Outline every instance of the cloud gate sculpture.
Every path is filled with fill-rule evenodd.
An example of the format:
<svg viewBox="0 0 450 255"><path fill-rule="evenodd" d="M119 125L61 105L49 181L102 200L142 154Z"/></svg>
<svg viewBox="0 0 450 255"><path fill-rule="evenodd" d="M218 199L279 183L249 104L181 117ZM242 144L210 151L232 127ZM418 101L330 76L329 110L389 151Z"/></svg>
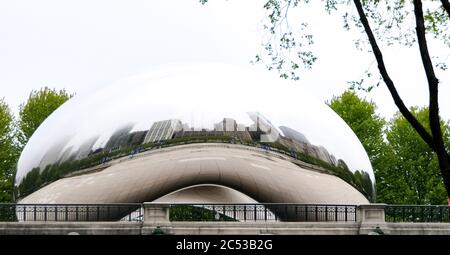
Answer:
<svg viewBox="0 0 450 255"><path fill-rule="evenodd" d="M217 64L170 67L132 77L83 96L76 96L56 110L34 133L20 157L15 183L16 195L20 203L135 203L156 201L169 202L225 202L359 204L375 200L374 175L367 155L354 133L328 106L313 99L295 83L267 76L250 69Z"/></svg>

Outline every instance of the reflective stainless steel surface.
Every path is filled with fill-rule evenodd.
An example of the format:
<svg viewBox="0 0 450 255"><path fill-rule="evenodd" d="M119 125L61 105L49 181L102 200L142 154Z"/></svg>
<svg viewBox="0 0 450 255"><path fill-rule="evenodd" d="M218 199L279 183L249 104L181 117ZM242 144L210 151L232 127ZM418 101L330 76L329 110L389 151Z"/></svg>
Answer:
<svg viewBox="0 0 450 255"><path fill-rule="evenodd" d="M94 167L98 168L117 158L134 156L148 150L190 143L232 143L263 148L290 156L296 160L317 166L319 170L339 177L354 187L371 201L374 195L374 175L367 155L354 133L329 107L310 96L296 83L275 78L248 68L216 64L197 64L165 68L129 78L90 94L76 96L58 109L36 130L26 146L19 160L16 182L19 197L24 197L42 186L66 176Z"/></svg>

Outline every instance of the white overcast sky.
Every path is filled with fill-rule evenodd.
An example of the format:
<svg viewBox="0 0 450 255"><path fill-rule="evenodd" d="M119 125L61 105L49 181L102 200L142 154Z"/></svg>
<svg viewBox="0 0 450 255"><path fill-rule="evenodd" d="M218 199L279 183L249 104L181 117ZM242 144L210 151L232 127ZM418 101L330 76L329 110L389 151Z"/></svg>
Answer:
<svg viewBox="0 0 450 255"><path fill-rule="evenodd" d="M233 64L248 64L261 49L262 21L264 14L263 8L264 0L211 0L205 7L196 0L175 0L167 1L145 0L79 0L75 1L45 0L36 1L28 0L2 1L0 3L0 95L17 114L19 104L26 100L31 90L47 86L81 94L106 86L129 76L171 63L212 61ZM319 59L311 71L305 72L298 83L322 101L328 100L334 95L339 95L348 87L347 81L359 79L365 70L373 61L373 55L354 49L353 40L363 36L357 32L343 32L340 16L329 16L320 7L305 13L315 36L315 52ZM388 69L407 105L426 105L428 96L426 81L417 48L410 49L399 47L384 51ZM440 81L440 114L446 119L450 119L450 71L438 72ZM365 96L376 102L382 115L389 118L396 110L386 89L383 85ZM433 43L432 54L449 57L450 49L438 43Z"/></svg>

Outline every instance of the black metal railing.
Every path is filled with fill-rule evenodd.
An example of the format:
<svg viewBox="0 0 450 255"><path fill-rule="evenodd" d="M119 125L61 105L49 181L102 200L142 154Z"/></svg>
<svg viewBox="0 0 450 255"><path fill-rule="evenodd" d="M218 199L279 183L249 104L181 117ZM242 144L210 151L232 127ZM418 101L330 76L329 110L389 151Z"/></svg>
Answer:
<svg viewBox="0 0 450 255"><path fill-rule="evenodd" d="M170 221L240 221L238 222L247 221L295 221L316 222L320 221L341 222L355 222L357 219L357 205L339 205L293 204L283 204L271 203L269 204L171 204L169 210L169 215Z"/></svg>
<svg viewBox="0 0 450 255"><path fill-rule="evenodd" d="M205 221L266 222L287 222L291 221L300 222L356 222L358 218L358 206L354 205L304 204L294 204L267 203L263 204L169 204L169 221ZM26 204L0 203L0 222L31 221L143 221L144 211L143 205L139 203L107 204ZM441 205L385 205L385 216L386 222L450 222L450 207ZM168 207L165 203L163 207Z"/></svg>
<svg viewBox="0 0 450 255"><path fill-rule="evenodd" d="M143 221L143 211L142 204L136 203L134 204L128 203L126 204L0 204L0 221Z"/></svg>
<svg viewBox="0 0 450 255"><path fill-rule="evenodd" d="M450 206L440 205L387 205L385 208L385 218L387 222L450 222Z"/></svg>

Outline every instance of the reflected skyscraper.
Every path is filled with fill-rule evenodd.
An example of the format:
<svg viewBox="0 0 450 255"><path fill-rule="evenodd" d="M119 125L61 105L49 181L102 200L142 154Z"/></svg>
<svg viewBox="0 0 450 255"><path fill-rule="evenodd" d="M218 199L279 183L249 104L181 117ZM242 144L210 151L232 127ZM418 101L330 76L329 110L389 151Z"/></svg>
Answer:
<svg viewBox="0 0 450 255"><path fill-rule="evenodd" d="M156 142L171 139L176 131L178 131L182 130L183 125L182 125L180 120L166 120L162 121L158 121L152 124L152 125L149 131L148 131L144 140L144 143Z"/></svg>

